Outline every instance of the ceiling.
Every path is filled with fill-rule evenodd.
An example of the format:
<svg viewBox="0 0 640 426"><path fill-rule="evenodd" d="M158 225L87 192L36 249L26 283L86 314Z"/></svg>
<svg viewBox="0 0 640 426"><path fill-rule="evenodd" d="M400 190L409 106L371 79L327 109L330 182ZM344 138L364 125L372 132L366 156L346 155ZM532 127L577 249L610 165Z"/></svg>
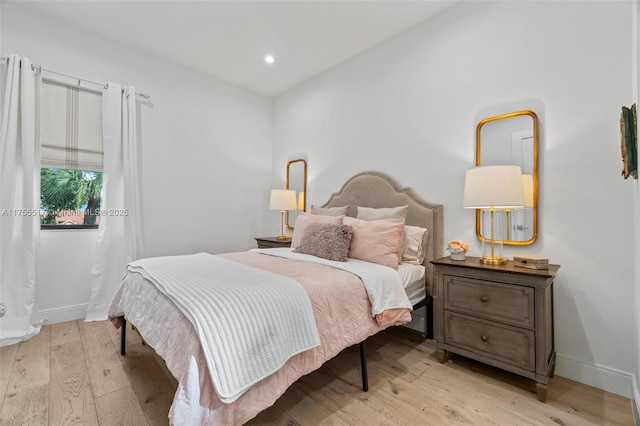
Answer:
<svg viewBox="0 0 640 426"><path fill-rule="evenodd" d="M358 54L454 4L457 0L437 1L433 0L347 1L326 0L322 1L133 1L29 1L17 1L22 6L54 17L70 25L80 27L121 43L152 53L165 59L242 86L269 97L274 97L310 78ZM268 64L263 60L268 53L276 58L274 64Z"/></svg>

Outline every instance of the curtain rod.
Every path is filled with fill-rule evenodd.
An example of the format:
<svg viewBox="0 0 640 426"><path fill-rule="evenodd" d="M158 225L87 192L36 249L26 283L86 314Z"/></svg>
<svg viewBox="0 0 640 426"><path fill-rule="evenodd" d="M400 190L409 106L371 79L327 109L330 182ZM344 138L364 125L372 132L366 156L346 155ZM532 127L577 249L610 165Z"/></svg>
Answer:
<svg viewBox="0 0 640 426"><path fill-rule="evenodd" d="M59 72L44 68L42 65L32 65L32 67L40 69L41 72L46 72L63 76L73 79L78 81L77 85L73 86L75 87L91 91L95 91L81 86L81 82L85 82L101 86L106 89L109 85L105 83L101 83L86 79L77 77L67 74ZM150 99L150 95L140 92L136 92L136 96L137 95L145 99ZM63 82L45 78L42 79L46 80L59 83L68 84L68 83ZM0 59L6 63L8 60L8 56L2 56Z"/></svg>

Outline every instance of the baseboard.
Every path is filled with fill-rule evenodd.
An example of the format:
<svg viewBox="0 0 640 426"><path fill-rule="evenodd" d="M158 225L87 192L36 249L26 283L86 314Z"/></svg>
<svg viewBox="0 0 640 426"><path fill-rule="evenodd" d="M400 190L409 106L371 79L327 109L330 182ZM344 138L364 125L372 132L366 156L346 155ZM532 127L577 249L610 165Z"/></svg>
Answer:
<svg viewBox="0 0 640 426"><path fill-rule="evenodd" d="M634 377L632 374L600 365L589 364L560 354L556 354L556 364L555 373L560 376L619 395L632 399L632 388L636 389L633 385Z"/></svg>
<svg viewBox="0 0 640 426"><path fill-rule="evenodd" d="M45 324L52 324L81 319L85 318L87 309L87 304L79 304L81 305L76 305L52 309L38 311L35 316L35 321L44 321Z"/></svg>
<svg viewBox="0 0 640 426"><path fill-rule="evenodd" d="M634 426L640 426L640 415L638 409L638 402L640 402L640 393L639 389L636 375L633 375L632 378L633 387L632 391L633 395L632 402L632 409L634 421Z"/></svg>

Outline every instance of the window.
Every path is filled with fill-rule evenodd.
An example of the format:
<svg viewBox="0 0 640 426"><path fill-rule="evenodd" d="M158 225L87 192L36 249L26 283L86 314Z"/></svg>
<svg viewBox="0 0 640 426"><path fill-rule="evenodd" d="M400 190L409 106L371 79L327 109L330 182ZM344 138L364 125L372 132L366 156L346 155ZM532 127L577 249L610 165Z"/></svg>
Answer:
<svg viewBox="0 0 640 426"><path fill-rule="evenodd" d="M42 87L41 134L41 224L43 228L52 228L65 229L83 227L96 227L99 222L99 217L102 183L103 148L102 143L102 97L100 93L44 80Z"/></svg>

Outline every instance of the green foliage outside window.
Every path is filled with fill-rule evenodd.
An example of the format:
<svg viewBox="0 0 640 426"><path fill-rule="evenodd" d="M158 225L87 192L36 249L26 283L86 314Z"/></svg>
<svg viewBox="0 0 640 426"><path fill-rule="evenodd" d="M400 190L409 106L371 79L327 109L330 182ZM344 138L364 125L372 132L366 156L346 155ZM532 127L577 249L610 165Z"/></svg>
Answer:
<svg viewBox="0 0 640 426"><path fill-rule="evenodd" d="M56 225L56 216L65 211L83 211L84 215L83 225L96 225L96 218L99 214L101 197L102 181L102 172L47 168L41 168L41 210L47 213L41 214L41 224Z"/></svg>

